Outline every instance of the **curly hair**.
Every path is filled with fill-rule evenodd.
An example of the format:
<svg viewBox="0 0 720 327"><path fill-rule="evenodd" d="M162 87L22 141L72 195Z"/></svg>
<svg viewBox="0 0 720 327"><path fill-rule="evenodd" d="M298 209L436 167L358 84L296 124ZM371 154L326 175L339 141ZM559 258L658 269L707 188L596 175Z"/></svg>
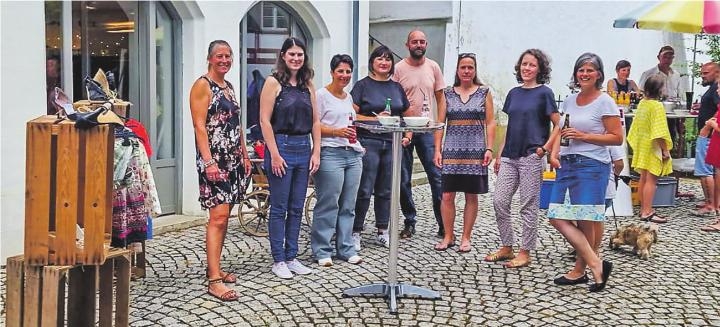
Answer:
<svg viewBox="0 0 720 327"><path fill-rule="evenodd" d="M294 46L298 46L303 50L304 56L303 64L296 74L297 84L298 88L308 88L312 83L312 79L314 76L314 72L310 65L306 46L303 41L295 37L289 37L284 42L277 60L275 69L272 74L282 85L287 85L291 77L291 74L283 57L287 51L289 49Z"/></svg>
<svg viewBox="0 0 720 327"><path fill-rule="evenodd" d="M528 49L523 52L520 56L515 66L515 73L516 79L519 84L523 82L520 71L520 67L522 63L523 57L528 54L536 58L538 62L538 73L536 77L537 83L542 84L547 84L550 80L550 74L552 70L550 66L550 61L547 55L542 51L538 49Z"/></svg>

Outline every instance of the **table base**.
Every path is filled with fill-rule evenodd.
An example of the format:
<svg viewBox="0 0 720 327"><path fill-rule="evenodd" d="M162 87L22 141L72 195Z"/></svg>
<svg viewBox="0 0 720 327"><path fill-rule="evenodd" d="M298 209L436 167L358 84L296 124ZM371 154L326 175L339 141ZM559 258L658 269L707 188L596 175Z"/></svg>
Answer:
<svg viewBox="0 0 720 327"><path fill-rule="evenodd" d="M429 299L434 300L441 299L440 292L411 285L403 284L376 283L347 289L343 291L343 297L360 296L368 296L383 297L389 299L389 308L391 314L397 314L397 299L404 297L414 297L422 299Z"/></svg>

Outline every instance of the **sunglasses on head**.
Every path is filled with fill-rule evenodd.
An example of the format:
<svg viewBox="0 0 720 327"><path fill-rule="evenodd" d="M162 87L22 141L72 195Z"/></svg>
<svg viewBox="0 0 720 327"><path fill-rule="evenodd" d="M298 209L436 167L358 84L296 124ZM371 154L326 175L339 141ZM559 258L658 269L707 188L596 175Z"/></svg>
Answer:
<svg viewBox="0 0 720 327"><path fill-rule="evenodd" d="M474 53L460 53L459 56L460 59L465 58L471 58L475 59L476 58L476 54Z"/></svg>

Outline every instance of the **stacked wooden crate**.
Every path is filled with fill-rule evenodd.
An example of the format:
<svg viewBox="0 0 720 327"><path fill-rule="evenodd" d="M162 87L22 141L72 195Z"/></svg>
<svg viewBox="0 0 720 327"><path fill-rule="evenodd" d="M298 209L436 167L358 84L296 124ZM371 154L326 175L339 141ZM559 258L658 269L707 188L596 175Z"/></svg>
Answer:
<svg viewBox="0 0 720 327"><path fill-rule="evenodd" d="M117 315L124 316L114 319L119 326L127 325L127 316L130 270L130 251L110 248L112 228L113 128L109 125L101 125L88 129L77 129L71 121L58 119L54 116L43 116L27 123L25 230L25 255L8 258L7 317L8 326L64 325L66 318L69 326L94 326L97 291L100 297L100 324L105 327L112 319L112 293L115 286L115 310ZM65 282L69 285L67 299L65 295Z"/></svg>

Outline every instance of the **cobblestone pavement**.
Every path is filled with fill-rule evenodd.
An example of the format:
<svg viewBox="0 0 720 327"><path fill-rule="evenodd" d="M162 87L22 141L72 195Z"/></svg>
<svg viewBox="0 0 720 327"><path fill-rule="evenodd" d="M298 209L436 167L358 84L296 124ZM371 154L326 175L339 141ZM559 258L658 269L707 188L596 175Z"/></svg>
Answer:
<svg viewBox="0 0 720 327"><path fill-rule="evenodd" d="M675 326L688 325L720 325L720 233L704 233L698 228L710 219L689 215L695 200L680 200L678 207L657 210L672 219L660 227L659 242L653 249L653 256L647 261L640 260L628 250L615 251L607 249L607 235L616 229L610 218L602 255L616 265L605 292L589 294L584 286L555 286L551 280L572 267L572 259L567 256L569 246L547 222L542 211L539 226L539 245L530 268L507 269L498 264L485 263L481 259L500 244L494 218L490 195L480 197L480 213L474 229L472 253L434 252L436 226L429 207L420 210L417 234L411 240L401 240L398 272L400 280L438 291L443 295L441 300L400 299L398 315L389 314L386 302L380 298L342 298L342 289L385 280L388 250L373 242L374 227L367 228L363 235L363 264L356 266L338 261L331 268L321 268L312 263L316 273L286 281L272 275L268 239L245 236L239 229L238 219L232 219L222 260L224 269L234 272L240 277L235 287L241 296L239 302L221 303L206 295L204 241L204 227L199 227L160 235L148 243L149 276L131 284L131 326L138 326L445 326L470 326L601 325L624 326L651 325ZM311 264L308 227L304 225L301 235L299 260ZM429 189L426 185L415 188L415 200L422 204L429 204ZM681 190L702 194L696 181L682 180ZM632 220L628 218L617 218L621 224ZM459 221L455 226L458 236L461 226ZM458 208L462 206L459 195Z"/></svg>

